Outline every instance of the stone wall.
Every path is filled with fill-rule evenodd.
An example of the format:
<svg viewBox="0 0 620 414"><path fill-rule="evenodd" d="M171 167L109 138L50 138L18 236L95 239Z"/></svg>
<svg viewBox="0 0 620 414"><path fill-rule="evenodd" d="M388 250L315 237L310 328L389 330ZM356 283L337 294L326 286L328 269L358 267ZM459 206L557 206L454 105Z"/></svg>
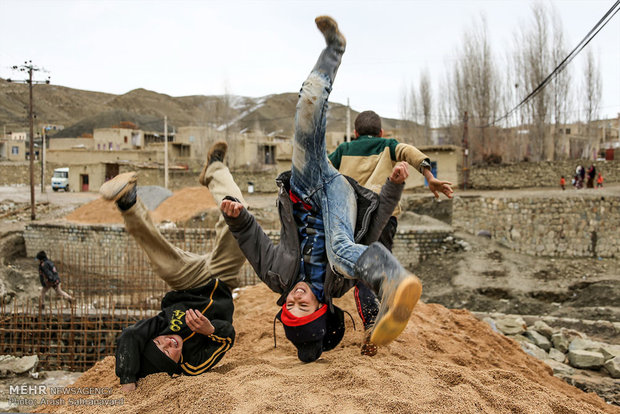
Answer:
<svg viewBox="0 0 620 414"><path fill-rule="evenodd" d="M488 231L493 239L518 252L539 256L578 257L617 257L620 253L620 239L617 234L620 223L620 197L609 196L603 197L590 194L580 194L573 192L567 192L561 197L547 197L543 196L514 198L504 197L494 198L478 196L455 197L453 203L452 224L455 229L475 234L483 230Z"/></svg>
<svg viewBox="0 0 620 414"><path fill-rule="evenodd" d="M29 161L24 161L14 162L7 161L3 162L0 162L0 185L29 185L30 182ZM46 175L45 177L46 185L50 185L54 169L62 166L49 163L46 163ZM41 166L40 161L34 161L34 179L35 185L40 185L40 180Z"/></svg>
<svg viewBox="0 0 620 414"><path fill-rule="evenodd" d="M512 164L506 164L477 167L472 167L469 172L468 188L483 189L501 189L535 187L559 187L560 178L563 174L569 187L571 179L574 175L577 165L581 164L587 169L593 162L589 160L568 160L566 161L542 162L524 162ZM615 183L620 182L620 160L595 162L597 172L601 172L606 183Z"/></svg>
<svg viewBox="0 0 620 414"><path fill-rule="evenodd" d="M115 285L120 283L116 279L132 278L132 286L153 285L152 281L157 280L153 275L146 256L128 233L120 226L85 225L44 223L32 223L25 228L24 237L28 256L33 257L39 250L45 250L50 258L59 265L59 270L68 271L82 275L93 283L108 283L106 278L115 278ZM434 229L430 228L413 229L399 230L395 238L393 250L395 255L404 267L413 267L429 255L438 252L444 239L453 233L449 228ZM200 254L204 254L211 251L215 234L213 229L184 229L161 229L162 234L173 244L185 250ZM246 264L242 272L246 285L258 282L251 268ZM279 231L265 231L276 244L279 240ZM154 288L153 294L157 293L164 285Z"/></svg>

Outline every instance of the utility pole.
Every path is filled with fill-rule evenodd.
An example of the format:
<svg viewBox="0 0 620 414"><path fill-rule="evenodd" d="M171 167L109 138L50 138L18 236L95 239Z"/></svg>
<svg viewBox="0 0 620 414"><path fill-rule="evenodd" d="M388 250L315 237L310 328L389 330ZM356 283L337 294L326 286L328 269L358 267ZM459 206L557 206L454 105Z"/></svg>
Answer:
<svg viewBox="0 0 620 414"><path fill-rule="evenodd" d="M32 64L32 61L26 61L23 65L11 67L14 70L18 70L22 72L28 72L28 79L24 80L17 80L7 79L8 82L19 83L25 83L29 84L29 132L30 136L29 143L29 159L31 203L31 220L36 220L35 207L34 178L34 126L33 103L33 85L43 83L50 84L49 76L45 81L33 81L33 72L39 71L43 70Z"/></svg>
<svg viewBox="0 0 620 414"><path fill-rule="evenodd" d="M469 152L468 145L468 115L467 110L464 114L463 123L464 121L463 132L463 141L462 139L463 147L463 190L467 190L468 176L468 150Z"/></svg>
<svg viewBox="0 0 620 414"><path fill-rule="evenodd" d="M347 98L346 120L346 131L345 142L349 142L351 141L350 124L350 111L349 98Z"/></svg>
<svg viewBox="0 0 620 414"><path fill-rule="evenodd" d="M167 190L168 188L168 137L167 120L167 116L165 116L164 121L164 138L165 142L164 149L164 159L165 179L164 186Z"/></svg>
<svg viewBox="0 0 620 414"><path fill-rule="evenodd" d="M46 157L46 142L45 127L42 127L41 135L42 139L41 160L41 193L45 193L45 179Z"/></svg>

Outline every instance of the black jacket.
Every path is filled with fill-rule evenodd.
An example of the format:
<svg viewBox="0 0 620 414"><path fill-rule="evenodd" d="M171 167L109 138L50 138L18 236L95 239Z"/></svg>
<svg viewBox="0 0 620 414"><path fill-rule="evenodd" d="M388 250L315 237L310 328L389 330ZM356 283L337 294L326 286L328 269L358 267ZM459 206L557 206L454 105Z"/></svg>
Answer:
<svg viewBox="0 0 620 414"><path fill-rule="evenodd" d="M53 286L60 283L60 279L54 264L51 260L47 259L41 263L40 261L39 268L39 276L40 282L43 287L49 286Z"/></svg>
<svg viewBox="0 0 620 414"><path fill-rule="evenodd" d="M247 210L243 208L238 218L224 217L244 254L262 281L273 291L281 294L277 304L281 306L292 288L297 283L301 256L299 235L293 214L293 206L289 196L291 173L288 171L283 173L276 179L279 189L277 205L281 223L280 242L276 245L269 239L255 219ZM379 194L360 186L355 180L346 176L355 191L357 202L357 220L354 234L356 243L367 245L377 240L400 199L405 184L395 184L388 180ZM348 278L336 273L328 265L324 286L325 302L332 308L332 298L340 297L355 285L357 280Z"/></svg>
<svg viewBox="0 0 620 414"><path fill-rule="evenodd" d="M136 382L139 377L140 365L140 356L146 342L160 335L179 335L183 340L182 356L179 365L183 374L188 375L199 375L216 365L224 355L234 344L235 334L232 322L234 308L231 291L227 285L218 279L212 279L207 285L189 290L168 292L163 299L161 304L162 310L157 316L143 320L123 330L117 340L116 361L116 374L120 379L121 384ZM215 329L213 334L206 336L191 331L185 322L185 312L189 309L198 309L209 319Z"/></svg>

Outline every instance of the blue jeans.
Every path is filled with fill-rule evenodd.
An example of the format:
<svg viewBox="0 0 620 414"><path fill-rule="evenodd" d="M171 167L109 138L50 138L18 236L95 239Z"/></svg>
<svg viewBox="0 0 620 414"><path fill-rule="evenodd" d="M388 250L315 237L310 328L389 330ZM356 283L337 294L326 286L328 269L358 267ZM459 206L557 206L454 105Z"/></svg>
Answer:
<svg viewBox="0 0 620 414"><path fill-rule="evenodd" d="M353 189L345 177L340 174L330 163L327 156L325 137L327 107L332 81L328 75L315 68L302 85L296 109L295 132L293 147L291 187L305 202L319 208L324 222L327 256L332 268L339 273L350 278L354 278L354 264L367 247L354 242L354 234L357 212L357 203Z"/></svg>

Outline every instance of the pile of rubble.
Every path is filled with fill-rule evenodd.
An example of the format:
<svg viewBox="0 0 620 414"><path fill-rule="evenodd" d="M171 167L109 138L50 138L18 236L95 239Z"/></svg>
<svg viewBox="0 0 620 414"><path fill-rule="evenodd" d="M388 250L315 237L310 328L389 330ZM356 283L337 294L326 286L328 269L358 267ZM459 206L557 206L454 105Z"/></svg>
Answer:
<svg viewBox="0 0 620 414"><path fill-rule="evenodd" d="M518 315L504 315L493 317L487 316L483 318L493 329L517 341L525 352L541 360L551 368L555 376L559 377L572 384L587 391L595 391L609 400L620 403L620 360L620 346L590 339L585 333L573 329L563 328L553 328L542 320L537 320L528 326L523 318Z"/></svg>

